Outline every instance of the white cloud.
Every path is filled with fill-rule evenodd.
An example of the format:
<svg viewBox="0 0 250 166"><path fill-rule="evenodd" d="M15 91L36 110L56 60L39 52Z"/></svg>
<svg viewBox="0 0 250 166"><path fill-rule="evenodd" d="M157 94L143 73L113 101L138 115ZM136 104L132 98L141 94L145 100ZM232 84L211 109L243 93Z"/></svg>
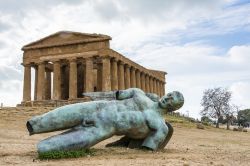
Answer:
<svg viewBox="0 0 250 166"><path fill-rule="evenodd" d="M230 59L231 61L235 63L242 64L240 65L244 64L248 66L249 66L249 62L248 59L250 59L250 45L244 45L242 46L235 46L230 49L228 55L229 53Z"/></svg>
<svg viewBox="0 0 250 166"><path fill-rule="evenodd" d="M245 109L250 107L250 83L248 79L248 81L242 82L236 82L231 85L230 90L232 91L233 95L232 100L235 104L240 106L240 109Z"/></svg>

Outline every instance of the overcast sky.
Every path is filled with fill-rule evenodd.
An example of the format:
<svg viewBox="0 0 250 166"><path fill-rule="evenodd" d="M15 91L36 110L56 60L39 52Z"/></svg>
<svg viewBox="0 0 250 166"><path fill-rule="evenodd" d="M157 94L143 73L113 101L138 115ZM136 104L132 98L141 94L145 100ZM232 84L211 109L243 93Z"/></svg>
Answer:
<svg viewBox="0 0 250 166"><path fill-rule="evenodd" d="M167 82L166 87L167 92L177 90L183 93L185 98L185 104L180 111L186 114L188 110L190 115L197 118L201 109L200 104L203 92L205 89L217 87L227 87L233 94L233 98L232 102L244 108L250 108L250 4L249 0L52 0L0 0L0 102L9 106L14 106L22 101L23 73L23 68L20 64L22 61L22 54L21 47L26 44L58 31L65 30L89 33L100 33L112 36L111 48L121 53L136 62L148 68L163 70L169 74L166 77Z"/></svg>

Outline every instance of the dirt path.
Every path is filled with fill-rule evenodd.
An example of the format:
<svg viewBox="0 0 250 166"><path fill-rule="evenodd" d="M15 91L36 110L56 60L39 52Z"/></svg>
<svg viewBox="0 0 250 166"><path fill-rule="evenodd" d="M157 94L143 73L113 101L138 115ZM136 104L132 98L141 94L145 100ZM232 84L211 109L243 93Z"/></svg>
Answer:
<svg viewBox="0 0 250 166"><path fill-rule="evenodd" d="M95 156L78 158L79 159L69 159L42 161L37 159L36 144L39 140L44 139L52 134L45 134L30 136L28 134L25 127L26 120L32 116L39 113L48 111L48 109L39 110L35 108L22 110L24 109L10 109L0 110L0 165L80 165L151 165L201 165L240 165L245 166L250 164L250 133L228 131L221 129L216 129L212 128L201 130L194 128L190 128L184 127L180 124L174 124L174 134L169 144L163 151L157 152L153 152L122 148L105 148L105 144L106 144L119 138L115 137L100 143L94 147L96 154Z"/></svg>

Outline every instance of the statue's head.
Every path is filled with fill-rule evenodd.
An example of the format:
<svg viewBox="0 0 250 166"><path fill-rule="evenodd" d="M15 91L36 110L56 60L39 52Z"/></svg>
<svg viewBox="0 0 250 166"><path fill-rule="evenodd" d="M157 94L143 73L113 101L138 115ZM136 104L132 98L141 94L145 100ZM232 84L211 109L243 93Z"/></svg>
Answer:
<svg viewBox="0 0 250 166"><path fill-rule="evenodd" d="M171 92L166 95L165 95L160 99L159 104L161 108L167 109L168 112L171 112L177 110L182 107L184 103L184 99L183 95L179 92L178 91L174 91L172 92Z"/></svg>

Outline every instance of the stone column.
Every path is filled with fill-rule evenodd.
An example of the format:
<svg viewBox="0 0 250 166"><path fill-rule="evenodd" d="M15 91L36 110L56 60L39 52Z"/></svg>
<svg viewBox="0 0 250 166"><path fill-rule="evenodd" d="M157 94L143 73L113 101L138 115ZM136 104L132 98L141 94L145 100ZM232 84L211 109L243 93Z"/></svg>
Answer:
<svg viewBox="0 0 250 166"><path fill-rule="evenodd" d="M61 66L60 61L54 61L53 64L53 73L54 71L53 76L53 100L60 100L61 98Z"/></svg>
<svg viewBox="0 0 250 166"><path fill-rule="evenodd" d="M163 94L164 96L166 92L165 91L165 84L167 83L163 82Z"/></svg>
<svg viewBox="0 0 250 166"><path fill-rule="evenodd" d="M159 95L161 98L162 94L162 85L160 80L159 82Z"/></svg>
<svg viewBox="0 0 250 166"><path fill-rule="evenodd" d="M91 58L87 58L85 62L85 86L84 92L92 92L94 91L93 86L93 59Z"/></svg>
<svg viewBox="0 0 250 166"><path fill-rule="evenodd" d="M163 96L162 95L162 85L160 80L159 82L159 97Z"/></svg>
<svg viewBox="0 0 250 166"><path fill-rule="evenodd" d="M149 78L149 87L150 93L153 93L153 79L151 75Z"/></svg>
<svg viewBox="0 0 250 166"><path fill-rule="evenodd" d="M156 88L158 96L160 96L160 91L159 80L157 80L156 83Z"/></svg>
<svg viewBox="0 0 250 166"><path fill-rule="evenodd" d="M147 94L148 93L150 92L149 83L149 75L147 73L146 77L145 86Z"/></svg>
<svg viewBox="0 0 250 166"><path fill-rule="evenodd" d="M155 77L154 82L154 93L158 94L157 91L157 79Z"/></svg>
<svg viewBox="0 0 250 166"><path fill-rule="evenodd" d="M23 89L23 101L31 101L31 65L29 64L23 64L24 68L24 74Z"/></svg>
<svg viewBox="0 0 250 166"><path fill-rule="evenodd" d="M145 90L145 73L141 73L141 88L144 92Z"/></svg>
<svg viewBox="0 0 250 166"><path fill-rule="evenodd" d="M163 97L165 95L164 88L164 82L161 82L161 93Z"/></svg>
<svg viewBox="0 0 250 166"><path fill-rule="evenodd" d="M141 89L141 76L140 78L141 75L139 70L136 70L136 87Z"/></svg>
<svg viewBox="0 0 250 166"><path fill-rule="evenodd" d="M111 69L110 66L110 57L103 57L102 60L102 91L111 91L111 83L110 74L111 76L110 69Z"/></svg>
<svg viewBox="0 0 250 166"><path fill-rule="evenodd" d="M37 100L44 100L45 98L45 62L40 62L38 65L38 77L37 92Z"/></svg>
<svg viewBox="0 0 250 166"><path fill-rule="evenodd" d="M155 93L155 78L152 78L152 81L153 93Z"/></svg>
<svg viewBox="0 0 250 166"><path fill-rule="evenodd" d="M69 69L70 67L69 72L69 99L76 99L77 97L77 66L76 59L70 59L69 62Z"/></svg>
<svg viewBox="0 0 250 166"><path fill-rule="evenodd" d="M130 87L130 67L127 63L125 66L125 89L131 88Z"/></svg>
<svg viewBox="0 0 250 166"><path fill-rule="evenodd" d="M98 63L97 66L97 91L102 91L102 69L103 71L102 63Z"/></svg>
<svg viewBox="0 0 250 166"><path fill-rule="evenodd" d="M38 76L38 67L36 66L34 66L35 74L34 87L34 100L37 100L37 90Z"/></svg>
<svg viewBox="0 0 250 166"><path fill-rule="evenodd" d="M130 77L131 75L130 79L130 83L131 85L130 84L131 88L135 88L136 86L136 79L135 68L133 67L131 67L131 70Z"/></svg>
<svg viewBox="0 0 250 166"><path fill-rule="evenodd" d="M112 91L117 90L118 90L118 76L117 69L118 71L117 66L117 61L114 59L112 59L111 62L111 89Z"/></svg>
<svg viewBox="0 0 250 166"><path fill-rule="evenodd" d="M46 72L45 86L45 98L46 100L50 100L51 98L51 71L46 71L45 74Z"/></svg>
<svg viewBox="0 0 250 166"><path fill-rule="evenodd" d="M125 89L124 80L124 63L120 61L118 67L118 89L121 90Z"/></svg>

